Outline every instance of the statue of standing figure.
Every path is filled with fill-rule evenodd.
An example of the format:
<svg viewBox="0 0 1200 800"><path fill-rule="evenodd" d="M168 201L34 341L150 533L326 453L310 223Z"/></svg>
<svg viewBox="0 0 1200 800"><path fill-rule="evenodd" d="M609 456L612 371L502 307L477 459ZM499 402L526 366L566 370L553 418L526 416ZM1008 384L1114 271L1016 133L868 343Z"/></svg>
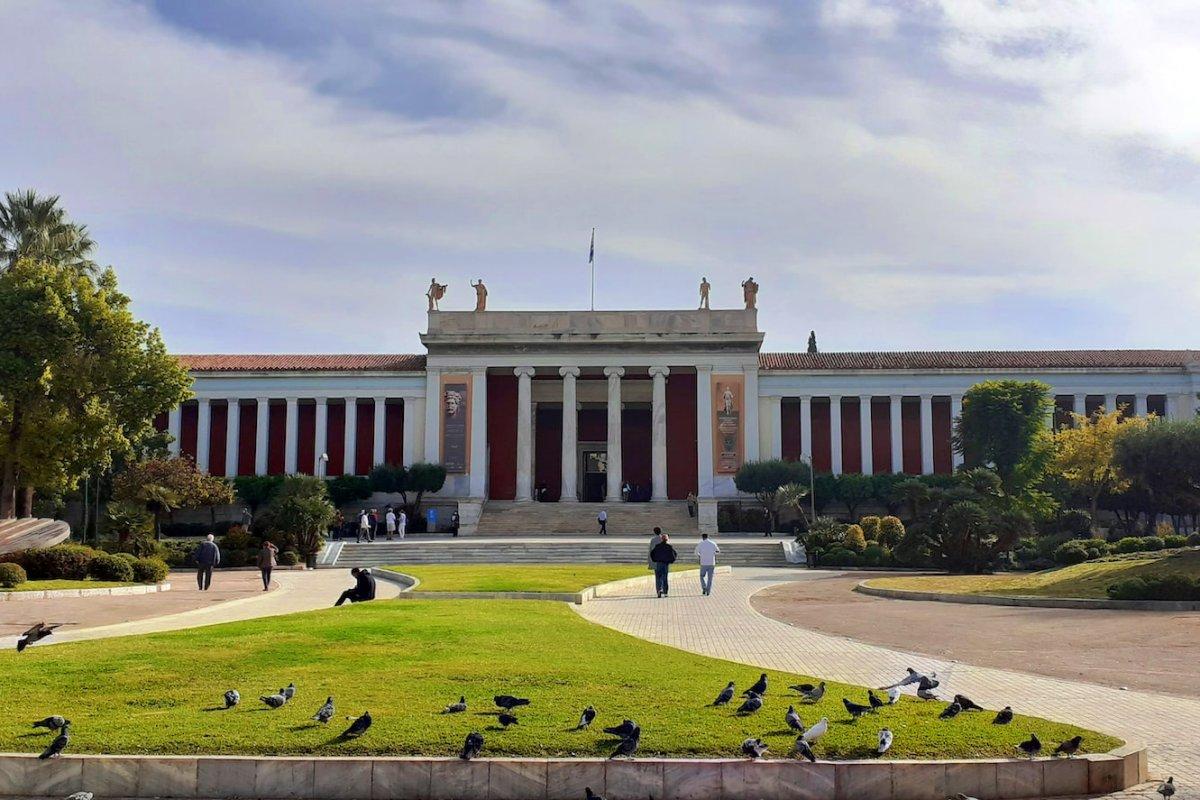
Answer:
<svg viewBox="0 0 1200 800"><path fill-rule="evenodd" d="M486 306L488 293L487 289L481 277L477 282L468 284L476 291L476 306L474 310L478 312L486 311Z"/></svg>
<svg viewBox="0 0 1200 800"><path fill-rule="evenodd" d="M745 308L749 310L756 308L756 300L759 286L751 276L741 284L744 294Z"/></svg>
<svg viewBox="0 0 1200 800"><path fill-rule="evenodd" d="M699 287L700 297L700 310L710 310L710 302L709 298L711 286L707 280L706 276L703 276Z"/></svg>
<svg viewBox="0 0 1200 800"><path fill-rule="evenodd" d="M439 310L438 303L444 296L447 288L447 284L439 284L435 278L432 278L430 286L426 294L428 302L428 311L431 312Z"/></svg>

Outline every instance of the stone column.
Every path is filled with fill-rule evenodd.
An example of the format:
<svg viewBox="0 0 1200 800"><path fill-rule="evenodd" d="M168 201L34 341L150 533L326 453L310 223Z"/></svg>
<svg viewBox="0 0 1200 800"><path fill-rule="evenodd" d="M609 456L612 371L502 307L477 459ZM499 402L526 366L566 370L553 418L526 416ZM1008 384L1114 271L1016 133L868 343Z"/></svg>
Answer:
<svg viewBox="0 0 1200 800"><path fill-rule="evenodd" d="M269 398L259 396L256 401L255 474L260 476L268 474L269 418Z"/></svg>
<svg viewBox="0 0 1200 800"><path fill-rule="evenodd" d="M181 419L182 415L180 405L169 410L168 415L168 427L167 431L171 438L171 442L168 445L168 453L173 457L178 457L181 451Z"/></svg>
<svg viewBox="0 0 1200 800"><path fill-rule="evenodd" d="M472 381L471 404L470 457L469 490L471 498L485 499L487 494L488 459L487 440L487 378L486 367L476 367L471 370Z"/></svg>
<svg viewBox="0 0 1200 800"><path fill-rule="evenodd" d="M237 477L239 464L240 418L240 403L238 398L228 398L227 403L227 413L225 455L225 476L230 479Z"/></svg>
<svg viewBox="0 0 1200 800"><path fill-rule="evenodd" d="M426 399L422 397L405 398L405 414L407 415L411 409L413 419L411 456L414 463L426 462L428 460L425 455L425 437L427 413L426 408Z"/></svg>
<svg viewBox="0 0 1200 800"><path fill-rule="evenodd" d="M372 466L384 463L385 457L386 431L386 397L377 396L373 398L374 409L373 432Z"/></svg>
<svg viewBox="0 0 1200 800"><path fill-rule="evenodd" d="M702 499L708 499L714 496L713 445L712 434L712 366L697 366L697 398L698 486L697 496Z"/></svg>
<svg viewBox="0 0 1200 800"><path fill-rule="evenodd" d="M1184 392L1179 395L1179 411L1181 419L1190 420L1196 416L1197 399L1195 393L1191 392Z"/></svg>
<svg viewBox="0 0 1200 800"><path fill-rule="evenodd" d="M744 439L744 461L760 461L759 411L758 378L758 369L756 365L743 367L744 376L743 389Z"/></svg>
<svg viewBox="0 0 1200 800"><path fill-rule="evenodd" d="M297 473L298 467L298 397L287 397L286 402L285 445L285 474L291 475Z"/></svg>
<svg viewBox="0 0 1200 800"><path fill-rule="evenodd" d="M1118 406L1118 395L1114 393L1109 393L1105 395L1105 412L1111 412L1116 411Z"/></svg>
<svg viewBox="0 0 1200 800"><path fill-rule="evenodd" d="M328 453L328 409L327 398L318 396L315 400L314 451L313 475L322 476L320 462L321 456ZM328 477L327 473L322 477Z"/></svg>
<svg viewBox="0 0 1200 800"><path fill-rule="evenodd" d="M196 455L196 467L201 472L207 472L209 465L211 420L211 410L210 399L200 397L197 401L198 405Z"/></svg>
<svg viewBox="0 0 1200 800"><path fill-rule="evenodd" d="M830 417L831 464L831 473L839 476L842 472L842 446L841 399L841 395L832 395L829 397Z"/></svg>
<svg viewBox="0 0 1200 800"><path fill-rule="evenodd" d="M768 415L770 434L770 440L769 459L782 459L782 396L772 396L767 398ZM764 423L760 417L760 426Z"/></svg>
<svg viewBox="0 0 1200 800"><path fill-rule="evenodd" d="M579 367L565 366L559 369L559 373L563 380L562 393L562 422L560 502L578 502L577 482L578 462L577 432L578 428L577 389L576 380L580 373Z"/></svg>
<svg viewBox="0 0 1200 800"><path fill-rule="evenodd" d="M903 473L904 469L903 460L902 402L903 398L901 395L890 395L890 420L892 473L897 474Z"/></svg>
<svg viewBox="0 0 1200 800"><path fill-rule="evenodd" d="M405 396L403 400L403 429L402 452L402 462L405 467L410 466L418 460L415 455L418 449L424 442L418 443L417 438L418 423L423 419L423 407L419 412L413 398Z"/></svg>
<svg viewBox="0 0 1200 800"><path fill-rule="evenodd" d="M667 414L666 401L666 380L670 371L668 367L656 366L648 369L652 380L652 501L667 501L667 460L666 427Z"/></svg>
<svg viewBox="0 0 1200 800"><path fill-rule="evenodd" d="M873 432L872 425L872 396L859 396L860 412L860 429L862 474L869 475L873 474L873 443L872 436Z"/></svg>
<svg viewBox="0 0 1200 800"><path fill-rule="evenodd" d="M803 394L800 398L801 455L811 466L813 457L812 434L812 421L811 396Z"/></svg>
<svg viewBox="0 0 1200 800"><path fill-rule="evenodd" d="M1134 414L1139 417L1144 417L1148 415L1148 395L1144 393L1135 394L1135 407Z"/></svg>
<svg viewBox="0 0 1200 800"><path fill-rule="evenodd" d="M608 380L607 389L607 483L606 501L611 502L618 502L621 498L622 470L621 380L625 372L624 367L605 367L604 373Z"/></svg>
<svg viewBox="0 0 1200 800"><path fill-rule="evenodd" d="M1164 403L1165 419L1172 420L1179 418L1178 399L1177 395L1167 393L1164 397ZM199 447L197 447L197 452L199 455Z"/></svg>
<svg viewBox="0 0 1200 800"><path fill-rule="evenodd" d="M1073 413L1082 415L1086 414L1086 394L1075 393L1073 399Z"/></svg>
<svg viewBox="0 0 1200 800"><path fill-rule="evenodd" d="M427 368L426 379L425 409L424 460L431 463L441 463L441 411L442 407L441 396L441 370Z"/></svg>
<svg viewBox="0 0 1200 800"><path fill-rule="evenodd" d="M533 417L531 380L536 370L531 366L522 366L515 369L514 373L518 378L517 405L516 479L515 500L520 503L532 500Z"/></svg>
<svg viewBox="0 0 1200 800"><path fill-rule="evenodd" d="M951 436L953 436L955 426L962 413L962 406L963 394L953 394L950 396L951 402ZM963 454L952 445L952 463L953 469L957 471L964 462Z"/></svg>
<svg viewBox="0 0 1200 800"><path fill-rule="evenodd" d="M922 474L930 474L934 473L933 444L932 411L932 395L923 393L920 397L921 454Z"/></svg>
<svg viewBox="0 0 1200 800"><path fill-rule="evenodd" d="M343 462L344 460L343 475L356 475L357 445L357 397L348 397L344 399L345 413L344 442L343 447L344 453Z"/></svg>

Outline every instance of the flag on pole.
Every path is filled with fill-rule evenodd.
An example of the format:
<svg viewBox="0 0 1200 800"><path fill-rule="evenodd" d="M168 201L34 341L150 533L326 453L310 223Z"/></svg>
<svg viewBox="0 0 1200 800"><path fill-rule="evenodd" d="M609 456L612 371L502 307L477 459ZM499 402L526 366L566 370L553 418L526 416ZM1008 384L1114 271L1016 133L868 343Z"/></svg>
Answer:
<svg viewBox="0 0 1200 800"><path fill-rule="evenodd" d="M593 227L591 235L591 242L589 252L590 280L590 307L593 312L595 310L594 301L594 279L595 277L594 262L595 228Z"/></svg>
<svg viewBox="0 0 1200 800"><path fill-rule="evenodd" d="M589 264L594 264L594 256L595 234L595 228L593 228L591 235L591 241L589 253Z"/></svg>

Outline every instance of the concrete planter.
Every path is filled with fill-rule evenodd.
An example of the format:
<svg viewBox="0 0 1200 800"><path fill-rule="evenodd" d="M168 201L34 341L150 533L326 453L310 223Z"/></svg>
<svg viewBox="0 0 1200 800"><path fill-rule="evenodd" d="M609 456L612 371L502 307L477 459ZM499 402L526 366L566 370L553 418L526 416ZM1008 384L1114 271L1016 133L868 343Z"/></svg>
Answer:
<svg viewBox="0 0 1200 800"><path fill-rule="evenodd" d="M122 596L152 594L171 590L171 584L167 582L155 584L144 584L104 588L47 590L33 591L14 591L0 592L0 602L15 602L51 599L102 596Z"/></svg>
<svg viewBox="0 0 1200 800"><path fill-rule="evenodd" d="M467 762L452 758L359 758L81 755L40 762L33 754L0 755L0 797L64 796L83 789L104 797L147 798L253 798L257 800L528 800L580 800L585 785L613 800L642 800L647 797L684 800L938 800L960 792L985 800L1096 795L1123 790L1148 780L1145 750L1128 746L1112 753L1069 759L946 761L856 761L834 762L654 759L623 760L573 759L483 759Z"/></svg>
<svg viewBox="0 0 1200 800"><path fill-rule="evenodd" d="M1129 601L1075 598L1058 598L1027 596L971 595L882 588L869 586L867 580L855 585L855 591L867 595L892 599L1018 607L1076 609L1099 609L1177 612L1200 611L1200 601Z"/></svg>

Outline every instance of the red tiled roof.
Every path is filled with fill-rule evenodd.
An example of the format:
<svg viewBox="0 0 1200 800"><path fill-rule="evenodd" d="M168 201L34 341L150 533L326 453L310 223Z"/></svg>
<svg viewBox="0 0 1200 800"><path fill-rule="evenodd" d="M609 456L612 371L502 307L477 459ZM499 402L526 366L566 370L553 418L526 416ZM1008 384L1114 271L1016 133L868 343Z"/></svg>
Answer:
<svg viewBox="0 0 1200 800"><path fill-rule="evenodd" d="M929 351L797 353L760 353L760 367L764 370L918 370L941 369L1019 370L1024 369L1088 369L1181 368L1200 361L1200 350L1062 350L1058 351Z"/></svg>
<svg viewBox="0 0 1200 800"><path fill-rule="evenodd" d="M237 372L330 371L424 371L426 361L425 356L414 354L257 354L243 355L203 354L199 355L178 355L178 359L186 369L196 372Z"/></svg>

